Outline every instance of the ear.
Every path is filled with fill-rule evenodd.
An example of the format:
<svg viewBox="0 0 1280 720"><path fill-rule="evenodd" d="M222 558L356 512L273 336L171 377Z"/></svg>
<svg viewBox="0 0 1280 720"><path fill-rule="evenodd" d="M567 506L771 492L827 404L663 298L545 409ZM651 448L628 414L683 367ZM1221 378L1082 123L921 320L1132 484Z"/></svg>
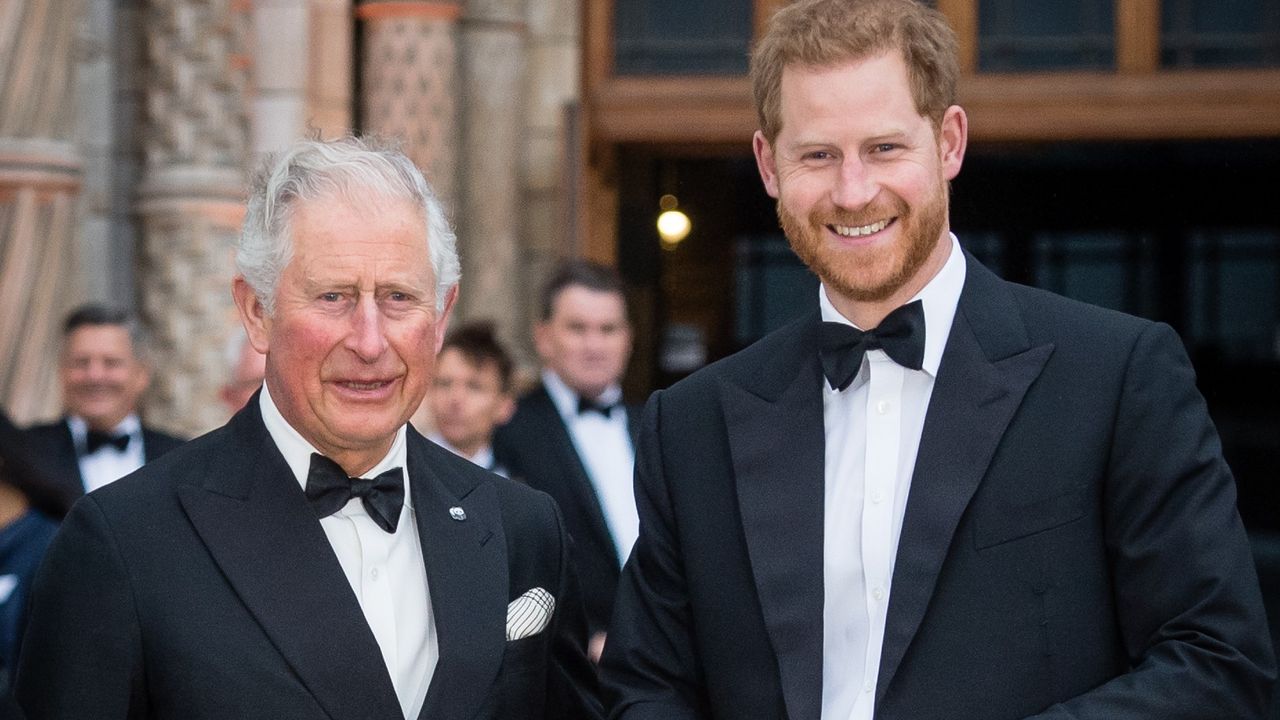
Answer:
<svg viewBox="0 0 1280 720"><path fill-rule="evenodd" d="M757 164L758 170L767 193L771 198L779 198L776 163L773 148L761 131L757 130L753 136L752 145Z"/></svg>
<svg viewBox="0 0 1280 720"><path fill-rule="evenodd" d="M238 275L233 279L232 292L235 303L250 344L254 349L263 354L267 353L269 344L269 332L271 321L270 317L266 315L265 309L254 291L242 276Z"/></svg>
<svg viewBox="0 0 1280 720"><path fill-rule="evenodd" d="M435 342L434 353L438 355L442 347L446 334L449 321L451 316L451 312L457 299L459 291L459 285L455 284L448 292L446 296L444 308L440 315L435 327Z"/></svg>
<svg viewBox="0 0 1280 720"><path fill-rule="evenodd" d="M942 166L945 178L949 181L955 178L959 174L967 145L967 116L964 110L958 105L952 105L945 111L938 131L939 145Z"/></svg>
<svg viewBox="0 0 1280 720"><path fill-rule="evenodd" d="M553 352L550 335L550 320L540 320L533 325L532 332L535 350L544 364Z"/></svg>
<svg viewBox="0 0 1280 720"><path fill-rule="evenodd" d="M503 393L501 402L495 410L493 419L495 427L504 425L510 420L514 413L516 406L514 398L509 393Z"/></svg>

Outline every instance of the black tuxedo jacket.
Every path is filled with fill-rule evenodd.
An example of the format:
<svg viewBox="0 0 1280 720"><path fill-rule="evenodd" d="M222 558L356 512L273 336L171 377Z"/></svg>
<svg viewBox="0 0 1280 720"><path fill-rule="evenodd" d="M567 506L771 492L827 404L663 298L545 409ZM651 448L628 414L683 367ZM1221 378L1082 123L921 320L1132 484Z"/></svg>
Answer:
<svg viewBox="0 0 1280 720"><path fill-rule="evenodd" d="M23 431L30 455L38 461L55 486L55 506L45 510L57 518L64 517L75 501L85 494L84 483L78 464L78 458L69 425L65 418L53 423L31 426ZM144 426L142 430L144 460L148 463L182 444L182 439Z"/></svg>
<svg viewBox="0 0 1280 720"><path fill-rule="evenodd" d="M130 476L86 496L69 514L38 575L16 685L16 696L30 720L137 719L383 720L403 716L378 646L323 529L264 426L256 400L223 427L168 454ZM567 559L567 534L550 498L499 478L433 444L409 428L407 462L439 644L439 658L420 718L464 720L599 718L593 670L584 655L585 623ZM505 638L508 602L535 586L547 589L556 599L552 622L544 632L509 643ZM463 522L450 518L455 505L466 511Z"/></svg>
<svg viewBox="0 0 1280 720"><path fill-rule="evenodd" d="M1274 666L1256 575L1235 503L1234 483L1179 339L1166 327L1001 281L967 256L967 277L928 408L896 558L875 698L876 720L1063 720L1242 719L1264 717ZM623 574L601 670L613 718L677 720L697 718L818 720L821 709L823 656L823 534L824 512L824 427L817 309L757 344L652 397L646 409L636 470L641 535Z"/></svg>
<svg viewBox="0 0 1280 720"><path fill-rule="evenodd" d="M507 469L509 475L551 495L563 512L566 524L574 541L571 555L581 582L589 626L592 633L605 630L611 614L620 570L616 545L608 528L600 502L566 426L547 390L540 385L520 399L512 419L495 433L493 444L496 463ZM627 406L627 418L634 448L639 427L640 408Z"/></svg>

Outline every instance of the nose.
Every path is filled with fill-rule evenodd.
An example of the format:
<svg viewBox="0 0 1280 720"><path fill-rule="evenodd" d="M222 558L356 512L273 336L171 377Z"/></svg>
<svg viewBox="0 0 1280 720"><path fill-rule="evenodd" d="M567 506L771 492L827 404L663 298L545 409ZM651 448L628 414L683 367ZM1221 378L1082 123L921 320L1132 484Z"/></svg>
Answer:
<svg viewBox="0 0 1280 720"><path fill-rule="evenodd" d="M352 313L352 328L347 340L347 346L359 357L366 362L374 362L383 354L388 346L386 335L385 321L375 300L370 293L360 296Z"/></svg>
<svg viewBox="0 0 1280 720"><path fill-rule="evenodd" d="M850 154L841 162L831 192L831 201L836 207L847 210L859 210L869 204L878 193L878 185L869 169L860 156Z"/></svg>
<svg viewBox="0 0 1280 720"><path fill-rule="evenodd" d="M107 376L106 367L106 363L99 359L94 357L85 365L84 376L87 381L97 384L103 382Z"/></svg>

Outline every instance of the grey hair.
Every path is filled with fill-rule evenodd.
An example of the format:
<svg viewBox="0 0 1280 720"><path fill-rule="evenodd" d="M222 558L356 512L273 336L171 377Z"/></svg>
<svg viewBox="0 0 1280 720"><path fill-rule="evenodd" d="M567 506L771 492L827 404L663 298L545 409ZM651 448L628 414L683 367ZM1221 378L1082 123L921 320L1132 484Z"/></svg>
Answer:
<svg viewBox="0 0 1280 720"><path fill-rule="evenodd" d="M133 356L144 364L149 364L151 338L146 329L134 315L122 309L99 303L88 303L75 308L64 317L63 328L64 340L79 328L89 326L112 326L124 328L128 332Z"/></svg>
<svg viewBox="0 0 1280 720"><path fill-rule="evenodd" d="M360 192L371 192L382 198L408 200L421 208L426 221L426 237L436 288L436 310L442 314L449 293L458 282L460 273L455 234L437 197L415 164L395 146L373 138L347 137L335 141L301 140L286 149L267 157L253 180L242 230L236 249L235 259L237 270L253 290L268 315L274 314L277 288L281 276L292 256L291 221L297 202L336 197L351 198Z"/></svg>

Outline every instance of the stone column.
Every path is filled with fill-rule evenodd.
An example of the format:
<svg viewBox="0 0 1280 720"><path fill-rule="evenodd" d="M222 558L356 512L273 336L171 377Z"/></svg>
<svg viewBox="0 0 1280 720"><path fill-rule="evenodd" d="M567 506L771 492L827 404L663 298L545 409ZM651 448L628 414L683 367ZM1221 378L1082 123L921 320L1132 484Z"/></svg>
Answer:
<svg viewBox="0 0 1280 720"><path fill-rule="evenodd" d="M226 418L216 395L225 372L224 346L236 320L229 288L233 273L232 250L243 214L244 170L248 155L246 107L248 57L244 54L250 27L247 4L225 0L148 0L144 17L147 79L144 94L144 166L137 207L142 219L143 237L138 259L142 315L153 336L154 379L145 408L149 423L189 436L212 428Z"/></svg>
<svg viewBox="0 0 1280 720"><path fill-rule="evenodd" d="M462 8L457 0L363 0L357 7L357 17L363 21L362 79L361 116L364 131L400 140L406 153L419 165L452 217L456 206L457 102L456 98L457 22Z"/></svg>
<svg viewBox="0 0 1280 720"><path fill-rule="evenodd" d="M507 346L519 347L527 330L520 291L523 273L520 248L521 234L526 225L520 195L520 170L525 148L524 87L527 63L525 11L526 0L468 0L461 25L461 116L460 201L458 219L459 248L463 277L457 320L490 319Z"/></svg>
<svg viewBox="0 0 1280 720"><path fill-rule="evenodd" d="M522 115L525 138L521 177L522 253L519 306L525 309L520 319L524 339L516 351L527 369L537 365L529 327L538 320L540 289L560 260L579 254L584 240L574 228L575 214L569 204L577 191L569 178L576 167L584 164L575 128L569 120L581 93L581 19L587 0L535 0L528 3L529 45L528 91L525 96ZM586 199L579 196L575 202L582 203Z"/></svg>
<svg viewBox="0 0 1280 720"><path fill-rule="evenodd" d="M353 51L354 31L354 19L353 0L310 0L309 9L310 41L309 45L307 95L309 113L308 124L327 138L339 137L352 131L352 81L355 59Z"/></svg>
<svg viewBox="0 0 1280 720"><path fill-rule="evenodd" d="M78 290L71 281L74 276L75 201L81 183L82 161L74 141L76 111L74 100L74 43L84 4L78 0L5 0L0 3L0 359L0 403L20 422L57 414L59 407L55 360L60 344L60 320L77 298Z"/></svg>

